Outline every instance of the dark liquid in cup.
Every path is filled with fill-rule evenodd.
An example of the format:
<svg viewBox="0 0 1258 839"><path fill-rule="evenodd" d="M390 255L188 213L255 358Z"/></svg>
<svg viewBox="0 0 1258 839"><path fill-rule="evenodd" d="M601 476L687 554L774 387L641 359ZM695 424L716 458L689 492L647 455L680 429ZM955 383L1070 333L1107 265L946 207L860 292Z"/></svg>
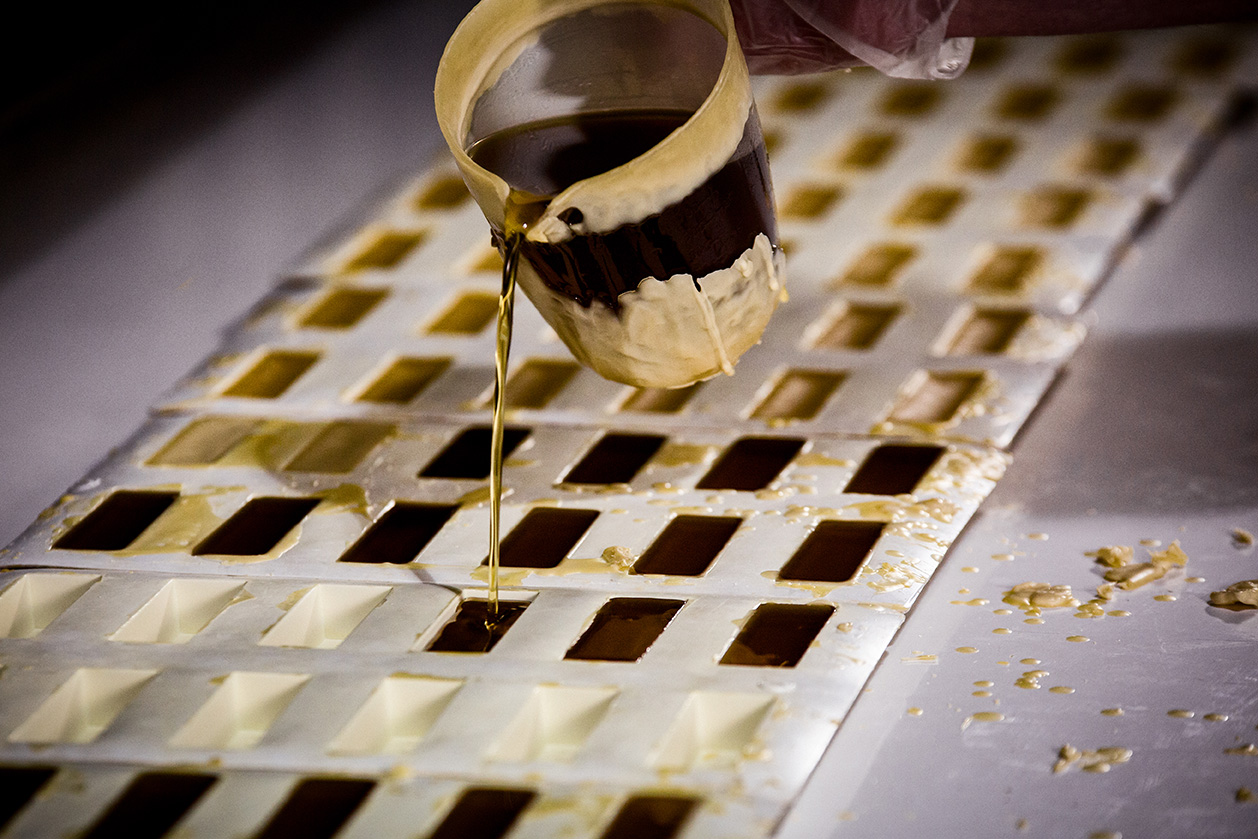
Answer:
<svg viewBox="0 0 1258 839"><path fill-rule="evenodd" d="M646 276L663 280L684 272L697 278L730 266L764 232L776 247L777 237L767 159L756 115L752 110L736 153L725 165L683 199L646 218L608 232L576 236L562 243L542 243L521 239L520 253L550 288L587 306L596 299L616 311L619 294L636 288ZM475 143L468 151L474 162L502 177L515 190L550 199L575 182L623 165L656 145L690 118L687 111L634 110L577 115L531 123L492 134ZM565 222L580 223L580 207L568 210ZM494 231L500 241L504 232Z"/></svg>

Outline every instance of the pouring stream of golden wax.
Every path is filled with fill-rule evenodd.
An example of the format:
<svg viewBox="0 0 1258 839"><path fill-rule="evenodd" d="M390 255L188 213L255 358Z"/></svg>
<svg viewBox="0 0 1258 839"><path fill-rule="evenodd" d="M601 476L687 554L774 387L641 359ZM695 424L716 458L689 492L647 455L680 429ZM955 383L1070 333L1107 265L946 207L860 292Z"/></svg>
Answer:
<svg viewBox="0 0 1258 839"><path fill-rule="evenodd" d="M505 229L501 236L504 253L502 285L497 315L495 357L495 383L491 437L490 495L491 500L488 607L486 615L487 625L491 630L499 615L498 582L500 558L500 529L506 384L512 329L516 276L522 240L529 226L543 213L550 198L512 190L505 206Z"/></svg>

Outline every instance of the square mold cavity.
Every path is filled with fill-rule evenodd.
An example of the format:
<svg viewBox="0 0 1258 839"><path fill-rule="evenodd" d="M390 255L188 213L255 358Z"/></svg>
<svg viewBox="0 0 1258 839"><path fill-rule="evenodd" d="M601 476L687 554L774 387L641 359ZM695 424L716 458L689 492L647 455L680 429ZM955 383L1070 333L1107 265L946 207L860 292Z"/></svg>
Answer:
<svg viewBox="0 0 1258 839"><path fill-rule="evenodd" d="M240 750L252 748L263 738L271 726L310 678L308 674L252 672L236 671L225 677L211 696L169 741L171 748Z"/></svg>
<svg viewBox="0 0 1258 839"><path fill-rule="evenodd" d="M336 649L368 615L383 602L393 588L387 586L345 585L323 583L311 587L284 616L268 630L258 643L263 646L276 646L318 649Z"/></svg>
<svg viewBox="0 0 1258 839"><path fill-rule="evenodd" d="M217 782L217 777L213 774L181 772L147 772L137 776L84 835L81 839L112 839L119 836L159 838L166 835L201 799Z"/></svg>
<svg viewBox="0 0 1258 839"><path fill-rule="evenodd" d="M394 675L384 679L350 721L329 745L328 752L335 754L406 754L415 749L463 685L462 680L405 675Z"/></svg>
<svg viewBox="0 0 1258 839"><path fill-rule="evenodd" d="M72 605L94 584L100 580L100 576L74 573L39 572L24 574L0 594L0 638L29 638L37 635Z"/></svg>
<svg viewBox="0 0 1258 839"><path fill-rule="evenodd" d="M544 761L561 762L572 760L608 710L619 690L608 687L569 687L545 685L535 688L524 706L508 725L488 755L491 760L509 762Z"/></svg>
<svg viewBox="0 0 1258 839"><path fill-rule="evenodd" d="M686 771L696 768L731 768L740 762L774 703L773 697L755 693L728 693L698 690L688 697L677 718L660 743L652 763L661 770Z"/></svg>
<svg viewBox="0 0 1258 839"><path fill-rule="evenodd" d="M304 839L332 839L351 819L376 787L376 782L369 779L348 777L313 777L301 780L293 789L280 807L253 839L290 839L295 836Z"/></svg>
<svg viewBox="0 0 1258 839"><path fill-rule="evenodd" d="M245 592L245 584L233 579L172 579L111 635L110 640L126 643L157 644L184 644L200 632L216 617L231 605L249 597Z"/></svg>
<svg viewBox="0 0 1258 839"><path fill-rule="evenodd" d="M105 730L136 696L142 687L159 672L151 669L80 668L50 696L8 737L9 741L41 744L64 743L84 744L92 742Z"/></svg>

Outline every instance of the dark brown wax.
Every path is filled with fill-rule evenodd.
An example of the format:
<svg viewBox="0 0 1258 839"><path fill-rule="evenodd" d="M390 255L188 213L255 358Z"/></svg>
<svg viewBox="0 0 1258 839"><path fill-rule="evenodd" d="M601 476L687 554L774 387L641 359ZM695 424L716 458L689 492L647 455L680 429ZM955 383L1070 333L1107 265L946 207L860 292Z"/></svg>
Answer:
<svg viewBox="0 0 1258 839"><path fill-rule="evenodd" d="M548 287L587 306L595 300L618 311L617 297L649 277L665 280L676 274L690 274L696 279L729 266L752 245L757 235L764 232L776 247L777 236L767 158L754 108L745 126L743 137L731 160L686 197L645 218L604 233L579 235L560 243L523 242L521 252ZM671 111L621 111L579 115L537 122L494 133L475 143L468 151L475 162L503 178L515 190L551 198L575 182L621 166L654 146L683 124L690 114ZM580 207L567 209L562 219L571 224L581 223ZM494 235L501 245L501 230Z"/></svg>

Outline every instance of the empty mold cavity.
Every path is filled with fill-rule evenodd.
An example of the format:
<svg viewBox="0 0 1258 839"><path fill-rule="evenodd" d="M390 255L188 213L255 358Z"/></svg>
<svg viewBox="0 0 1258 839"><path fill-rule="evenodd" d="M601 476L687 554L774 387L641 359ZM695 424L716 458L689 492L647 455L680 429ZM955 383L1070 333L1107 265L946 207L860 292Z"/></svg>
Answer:
<svg viewBox="0 0 1258 839"><path fill-rule="evenodd" d="M839 155L837 160L839 168L866 170L878 168L886 163L897 146L900 138L895 134L886 132L874 132L861 135L853 139Z"/></svg>
<svg viewBox="0 0 1258 839"><path fill-rule="evenodd" d="M797 665L834 611L833 605L819 603L805 604L763 603L753 611L720 660L720 664L731 665L778 667L789 668Z"/></svg>
<svg viewBox="0 0 1258 839"><path fill-rule="evenodd" d="M161 466L204 466L213 464L252 433L262 423L258 419L246 417L210 416L196 419L188 424L157 453L148 461L148 465Z"/></svg>
<svg viewBox="0 0 1258 839"><path fill-rule="evenodd" d="M963 171L987 173L996 173L1002 171L1012 159L1017 149L1017 142L1013 137L992 135L969 138L963 146L957 159L957 167Z"/></svg>
<svg viewBox="0 0 1258 839"><path fill-rule="evenodd" d="M677 718L664 737L654 760L655 767L666 770L687 771L697 767L731 768L744 758L744 751L750 747L758 729L774 703L773 698L761 694L701 691L690 694Z"/></svg>
<svg viewBox="0 0 1258 839"><path fill-rule="evenodd" d="M682 831L699 801L695 798L676 795L637 795L626 800L611 823L601 835L599 839L673 839Z"/></svg>
<svg viewBox="0 0 1258 839"><path fill-rule="evenodd" d="M490 475L491 429L487 426L478 426L465 429L456 437L418 474L422 478L470 479L484 480ZM503 431L502 450L504 461L531 434L531 428L506 427Z"/></svg>
<svg viewBox="0 0 1258 839"><path fill-rule="evenodd" d="M506 383L505 401L508 408L525 409L542 409L567 386L579 371L579 366L576 362L548 359L529 359L511 374ZM486 404L492 405L492 392Z"/></svg>
<svg viewBox="0 0 1258 839"><path fill-rule="evenodd" d="M1060 49L1055 57L1055 65L1060 72L1083 75L1097 75L1105 73L1113 69L1121 58L1123 53L1123 48L1119 39L1111 36L1094 36L1070 40Z"/></svg>
<svg viewBox="0 0 1258 839"><path fill-rule="evenodd" d="M99 576L73 573L37 572L25 574L7 587L0 596L0 638L28 638L37 635L72 605L94 584L100 580Z"/></svg>
<svg viewBox="0 0 1258 839"><path fill-rule="evenodd" d="M1140 145L1135 139L1118 137L1097 137L1090 140L1081 150L1078 160L1078 169L1082 174L1112 177L1122 175L1140 155Z"/></svg>
<svg viewBox="0 0 1258 839"><path fill-rule="evenodd" d="M499 600L497 614L491 619L487 600L467 599L459 602L455 612L426 647L429 652L489 653L520 617L528 606L527 602Z"/></svg>
<svg viewBox="0 0 1258 839"><path fill-rule="evenodd" d="M443 175L431 179L424 187L415 200L415 208L422 210L444 210L453 209L461 206L469 200L471 196L461 177L457 175Z"/></svg>
<svg viewBox="0 0 1258 839"><path fill-rule="evenodd" d="M929 372L917 379L893 410L889 418L895 422L920 423L942 423L952 419L964 403L974 395L982 383L984 374L975 372Z"/></svg>
<svg viewBox="0 0 1258 839"><path fill-rule="evenodd" d="M113 839L124 836L128 839L161 839L191 810L217 780L217 776L211 774L174 772L146 772L135 777L122 794L80 839Z"/></svg>
<svg viewBox="0 0 1258 839"><path fill-rule="evenodd" d="M536 507L529 510L501 542L500 563L501 567L532 568L553 568L566 558L581 540L599 514L598 510L546 507Z"/></svg>
<svg viewBox="0 0 1258 839"><path fill-rule="evenodd" d="M652 645L683 605L685 601L651 598L623 598L609 599L594 616L590 625L566 653L565 659L628 662L637 661Z"/></svg>
<svg viewBox="0 0 1258 839"><path fill-rule="evenodd" d="M970 313L952 337L947 350L948 355L991 355L1005 353L1014 338L1030 318L1030 313L1024 310L1006 309L976 309Z"/></svg>
<svg viewBox="0 0 1258 839"><path fill-rule="evenodd" d="M1058 229L1065 229L1074 224L1086 209L1093 196L1089 190L1057 186L1045 186L1036 189L1025 196L1021 203L1021 219L1024 226Z"/></svg>
<svg viewBox="0 0 1258 839"><path fill-rule="evenodd" d="M472 787L465 790L447 813L441 823L428 835L426 839L503 839L536 795L532 790L522 789L487 787Z"/></svg>
<svg viewBox="0 0 1258 839"><path fill-rule="evenodd" d="M848 304L812 344L813 348L843 350L867 350L875 345L895 318L899 315L900 307L891 305Z"/></svg>
<svg viewBox="0 0 1258 839"><path fill-rule="evenodd" d="M339 646L368 615L382 603L392 589L388 586L345 585L322 583L311 587L259 641L259 645L321 649L333 649Z"/></svg>
<svg viewBox="0 0 1258 839"><path fill-rule="evenodd" d="M425 231L386 231L378 234L343 264L342 271L348 273L374 269L383 270L395 268L417 247L424 241L427 235Z"/></svg>
<svg viewBox="0 0 1258 839"><path fill-rule="evenodd" d="M307 498L263 497L251 499L192 550L193 555L259 556L266 554L276 547L305 517L319 503L319 499Z"/></svg>
<svg viewBox="0 0 1258 839"><path fill-rule="evenodd" d="M403 754L413 752L465 682L459 680L403 675L388 676L378 685L364 704L328 747L329 753L358 755L381 754Z"/></svg>
<svg viewBox="0 0 1258 839"><path fill-rule="evenodd" d="M849 493L883 495L891 496L914 492L918 484L934 465L943 452L943 448L938 446L908 445L891 444L876 447L866 458L848 483L845 492Z"/></svg>
<svg viewBox="0 0 1258 839"><path fill-rule="evenodd" d="M1105 110L1106 116L1114 120L1126 122L1153 123L1162 120L1169 112L1178 97L1174 89L1164 86L1133 83L1121 89L1108 103Z"/></svg>
<svg viewBox="0 0 1258 839"><path fill-rule="evenodd" d="M385 564L406 564L412 562L459 508L455 505L448 505L396 502L362 535L356 543L338 559L342 562Z"/></svg>
<svg viewBox="0 0 1258 839"><path fill-rule="evenodd" d="M540 761L551 762L570 762L607 712L618 692L616 688L543 685L535 688L524 706L508 725L488 755L491 760L510 762Z"/></svg>
<svg viewBox="0 0 1258 839"><path fill-rule="evenodd" d="M804 440L796 438L773 438L741 437L731 445L697 484L697 489L718 489L742 491L751 491L766 488L786 467L801 450Z"/></svg>
<svg viewBox="0 0 1258 839"><path fill-rule="evenodd" d="M869 247L848 268L839 281L843 284L877 287L883 287L891 285L905 266L913 259L917 252L916 248L909 245L894 243L881 243Z"/></svg>
<svg viewBox="0 0 1258 839"><path fill-rule="evenodd" d="M695 515L678 515L670 521L633 566L634 573L682 576L699 576L706 572L744 521L739 517Z"/></svg>
<svg viewBox="0 0 1258 839"><path fill-rule="evenodd" d="M185 643L200 632L215 618L232 604L248 597L245 593L245 584L233 579L185 579L171 579L162 588L111 635L110 640L123 643L176 644Z"/></svg>
<svg viewBox="0 0 1258 839"><path fill-rule="evenodd" d="M356 401L400 405L409 403L450 367L452 361L449 357L433 358L404 357L392 360L384 371L377 376L355 397Z"/></svg>
<svg viewBox="0 0 1258 839"><path fill-rule="evenodd" d="M9 741L42 744L62 743L83 744L92 742L105 730L135 697L146 683L159 672L151 669L127 669L81 668L59 687L8 737Z"/></svg>
<svg viewBox="0 0 1258 839"><path fill-rule="evenodd" d="M319 353L310 351L277 351L268 352L254 362L250 368L222 391L222 396L264 399L278 398L294 384L319 358Z"/></svg>
<svg viewBox="0 0 1258 839"><path fill-rule="evenodd" d="M845 372L809 370L789 370L779 377L772 388L756 406L751 413L751 418L767 420L806 420L814 418L846 377Z"/></svg>
<svg viewBox="0 0 1258 839"><path fill-rule="evenodd" d="M682 388L637 388L630 390L628 395L620 404L619 411L647 413L679 413L698 391L703 383L696 383Z"/></svg>
<svg viewBox="0 0 1258 839"><path fill-rule="evenodd" d="M937 86L930 83L902 83L892 88L881 101L880 110L887 115L907 117L923 117L933 112L942 99L942 93Z"/></svg>
<svg viewBox="0 0 1258 839"><path fill-rule="evenodd" d="M989 254L969 280L967 286L970 291L981 293L1017 293L1025 290L1031 277L1040 267L1044 260L1043 250L1032 246L998 246L990 250Z"/></svg>
<svg viewBox="0 0 1258 839"><path fill-rule="evenodd" d="M461 294L450 304L427 327L428 333L451 334L478 334L492 322L496 320L499 301L498 294L482 291L468 291Z"/></svg>
<svg viewBox="0 0 1258 839"><path fill-rule="evenodd" d="M788 84L780 88L772 100L772 110L787 112L799 112L809 110L818 106L827 99L830 94L830 87L826 83L818 81L803 81Z"/></svg>
<svg viewBox="0 0 1258 839"><path fill-rule="evenodd" d="M605 484L628 483L656 453L667 439L663 436L608 433L604 435L564 477L563 482L581 484Z"/></svg>
<svg viewBox="0 0 1258 839"><path fill-rule="evenodd" d="M47 766L0 766L0 830L4 829L7 825L34 797L56 773L56 768Z"/></svg>
<svg viewBox="0 0 1258 839"><path fill-rule="evenodd" d="M175 502L178 496L175 492L118 490L112 493L81 520L53 543L52 547L57 549L87 551L117 551L126 549Z"/></svg>
<svg viewBox="0 0 1258 839"><path fill-rule="evenodd" d="M778 210L783 219L815 220L829 212L842 195L842 190L834 186L812 185L798 185L791 189Z"/></svg>
<svg viewBox="0 0 1258 839"><path fill-rule="evenodd" d="M1023 121L1038 121L1047 117L1060 101L1060 95L1057 89L1051 86L1030 84L1011 87L1002 92L995 105L995 114L1004 119Z"/></svg>
<svg viewBox="0 0 1258 839"><path fill-rule="evenodd" d="M393 424L349 421L336 421L325 426L285 464L284 471L341 474L350 472L378 446L395 433L396 428Z"/></svg>
<svg viewBox="0 0 1258 839"><path fill-rule="evenodd" d="M389 293L387 289L357 288L339 288L329 292L300 319L300 326L307 328L340 329L348 329L353 327L385 299Z"/></svg>
<svg viewBox="0 0 1258 839"><path fill-rule="evenodd" d="M1170 66L1177 75L1194 76L1204 78L1215 78L1223 74L1232 67L1240 53L1239 44L1233 40L1206 35L1185 40L1175 51L1170 60Z"/></svg>
<svg viewBox="0 0 1258 839"><path fill-rule="evenodd" d="M308 674L235 671L223 678L213 694L168 742L173 748L240 750L252 748L262 739L271 726L310 678Z"/></svg>
<svg viewBox="0 0 1258 839"><path fill-rule="evenodd" d="M370 779L350 778L316 778L304 778L293 790L265 826L253 839L332 839L351 818L375 788L376 782Z"/></svg>
<svg viewBox="0 0 1258 839"><path fill-rule="evenodd" d="M818 523L778 573L778 580L841 583L852 579L882 534L885 524L881 522L826 520Z"/></svg>
<svg viewBox="0 0 1258 839"><path fill-rule="evenodd" d="M902 204L893 217L894 223L901 225L937 225L945 223L961 205L965 198L965 192L960 189L948 187L926 187L916 191Z"/></svg>

